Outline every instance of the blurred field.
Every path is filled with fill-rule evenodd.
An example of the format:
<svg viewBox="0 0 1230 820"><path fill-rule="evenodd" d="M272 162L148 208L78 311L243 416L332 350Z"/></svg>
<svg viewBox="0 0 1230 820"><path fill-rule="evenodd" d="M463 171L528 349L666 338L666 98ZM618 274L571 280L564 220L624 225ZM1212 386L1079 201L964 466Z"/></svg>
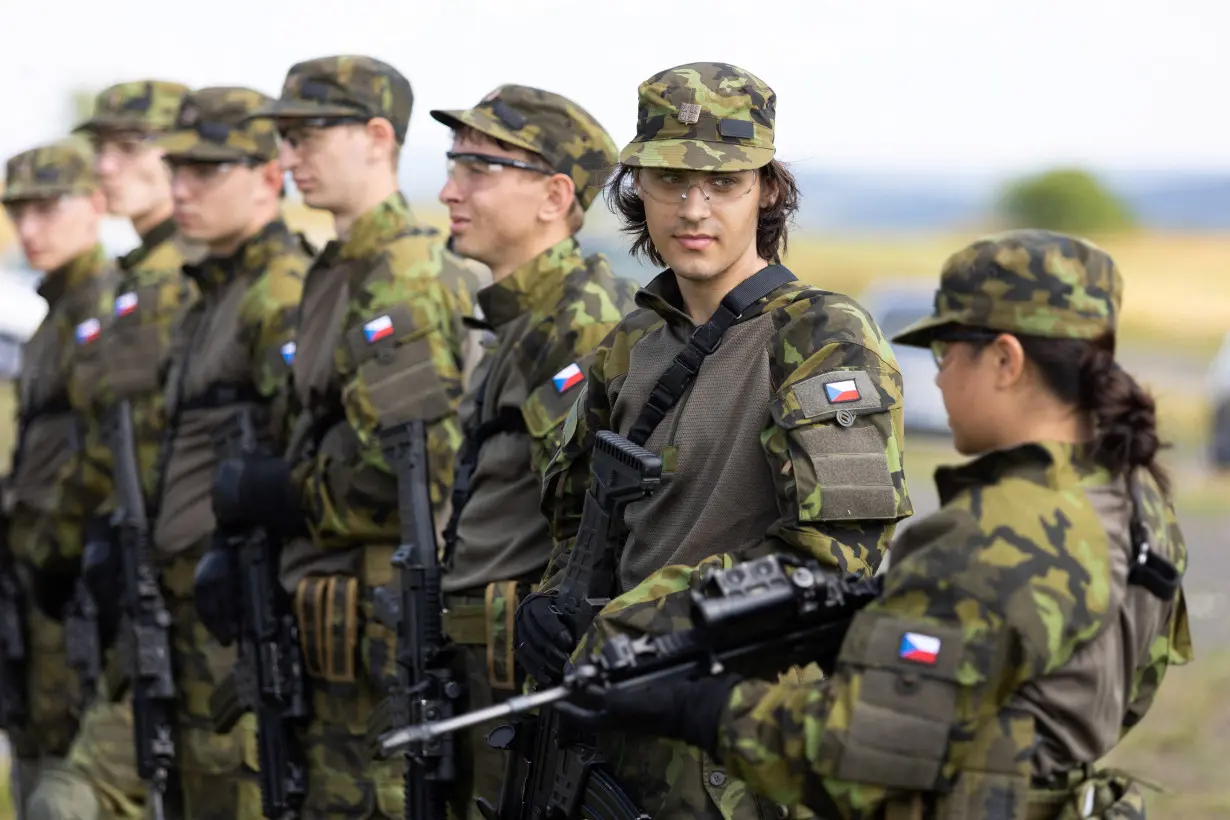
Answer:
<svg viewBox="0 0 1230 820"><path fill-rule="evenodd" d="M1203 372L1222 334L1230 327L1230 283L1225 260L1230 259L1230 236L1138 236L1098 240L1118 260L1127 282L1121 337L1124 346L1148 354L1161 389L1159 399L1163 437L1177 443L1167 462L1175 472L1178 506L1186 532L1188 514L1201 526L1187 537L1216 552L1230 526L1230 475L1212 476L1201 465L1201 449L1208 430L1208 406L1203 378L1183 375ZM1172 672L1153 711L1107 761L1168 785L1175 794L1151 797L1152 817L1200 820L1230 817L1230 784L1224 776L1226 740L1230 732L1230 640L1222 640L1226 628L1215 639L1198 642L1196 663ZM877 276L914 277L933 283L945 258L976 235L900 237L796 236L786 261L799 276L820 286L856 295ZM928 486L933 467L953 455L943 442L907 441L907 466L912 490ZM321 245L333 236L331 219L325 214L288 203L287 221ZM12 446L13 393L9 384L0 386L0 464L7 466ZM1206 564L1191 580L1218 591L1225 580ZM415 206L418 217L443 228L443 215L436 206ZM7 793L0 795L0 820L9 818ZM0 763L0 789L7 789ZM0 223L0 246L5 227Z"/></svg>

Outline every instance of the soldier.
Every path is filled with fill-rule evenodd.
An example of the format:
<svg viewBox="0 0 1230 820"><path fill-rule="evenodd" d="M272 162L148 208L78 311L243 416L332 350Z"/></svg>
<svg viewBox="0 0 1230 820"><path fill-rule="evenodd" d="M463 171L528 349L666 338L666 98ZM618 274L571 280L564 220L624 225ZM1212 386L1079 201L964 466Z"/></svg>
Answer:
<svg viewBox="0 0 1230 820"><path fill-rule="evenodd" d="M215 513L227 527L263 526L286 536L308 532L282 550L283 585L293 595L311 688L312 721L301 736L307 759L307 792L303 818L400 816L403 805L401 759L372 764L366 733L376 705L396 680L394 629L374 618L372 591L394 583L391 557L400 537L395 478L379 447L378 430L396 421L421 418L428 423L431 490L437 522L447 519L455 453L462 438L456 415L466 351L462 316L468 315L479 284L473 272L445 249L443 235L415 222L397 185L397 158L409 124L413 96L408 81L391 66L369 57L346 55L304 61L290 68L281 97L252 116L276 119L283 138L283 159L306 203L332 212L338 238L328 244L307 273L293 368L294 401L299 409L287 458L253 457L222 464L214 497Z"/></svg>
<svg viewBox="0 0 1230 820"><path fill-rule="evenodd" d="M277 451L284 443L286 388L296 313L311 250L287 228L280 215L283 182L277 136L270 122L245 122L246 116L271 99L249 88L221 87L196 90L184 99L173 131L159 140L171 169L175 219L185 235L209 248L206 260L184 268L200 294L188 303L173 333L171 361L166 382L168 433L160 457L159 491L152 512L154 554L173 621L172 648L178 702L176 762L186 817L211 818L260 817L251 722L246 721L226 735L215 734L209 699L235 661L235 648L223 646L204 626L193 603L196 564L210 546L216 528L209 497L215 466L221 454L215 436L219 427L240 414L249 414L261 439ZM213 590L214 598L234 592Z"/></svg>
<svg viewBox="0 0 1230 820"><path fill-rule="evenodd" d="M99 227L105 209L88 144L78 140L67 140L24 152L8 160L2 200L31 268L45 273L38 292L47 301L48 313L26 346L19 385L18 442L4 491L5 586L24 592L24 636L27 649L26 680L11 683L26 690L27 713L5 727L13 744L14 769L13 788L18 815L24 815L22 800L42 777L58 777L77 727L79 694L76 677L67 667L63 618L80 570L87 521L105 493L105 461L97 419L92 416L92 392L99 383L100 365L95 346L105 317L101 311L102 295L114 287L116 276L99 243ZM7 624L7 629L22 629L22 624Z"/></svg>
<svg viewBox="0 0 1230 820"><path fill-rule="evenodd" d="M1130 775L1095 766L1148 711L1169 666L1188 662L1193 654L1180 584L1188 559L1164 476L1155 459L1159 448L1153 399L1114 361L1115 333L1124 284L1111 257L1087 241L1044 231L1015 231L982 239L950 257L943 269L934 314L896 335L898 343L932 348L957 450L975 460L935 473L943 508L902 535L880 598L854 617L831 680L796 688L726 676L683 683L648 701L607 703L609 718L638 730L678 737L719 757L752 787L780 801L804 801L823 816L861 817L1144 818L1143 797Z"/></svg>
<svg viewBox="0 0 1230 820"><path fill-rule="evenodd" d="M542 471L557 448L563 420L579 391L594 349L632 305L633 282L615 278L602 254L584 257L575 236L618 156L608 133L579 105L559 95L526 86L504 85L490 93L474 109L432 112L432 116L454 130L448 178L439 198L449 207L454 250L491 268L494 283L476 295L483 319L493 336L463 402L464 443L455 475L452 515L445 534L445 629L452 641L465 648L469 708L480 708L515 693L521 686L514 669L512 633L505 625L507 616L541 576L552 547L547 522L538 513ZM472 731L460 756L472 783L460 781L454 810L462 817L471 794L495 798L503 776L503 756L484 742L488 726Z"/></svg>
<svg viewBox="0 0 1230 820"><path fill-rule="evenodd" d="M572 648L566 622L555 612L551 591L562 575L578 530L595 434L609 428L662 455L663 481L651 499L630 505L624 519L630 535L615 557L617 595L579 645L590 649L605 634L667 631L688 617L688 579L694 571L781 549L817 559L837 572L873 574L900 519L912 513L902 471L902 380L890 347L867 312L846 296L802 284L778 263L798 196L793 177L773 155L774 91L752 74L728 64L698 63L662 71L639 86L638 135L623 151L608 192L637 251L668 268L636 295L638 307L599 348L544 482L543 501L557 544L540 593L529 595L517 613L518 658L537 681L556 681ZM762 806L712 759L682 745L640 740L624 746L609 732L600 743L629 797L653 818L760 817L780 809ZM641 583L655 571L675 565L652 585ZM820 674L813 666L791 676Z"/></svg>
<svg viewBox="0 0 1230 820"><path fill-rule="evenodd" d="M121 399L132 403L135 440L147 510L153 501L157 455L166 425L162 386L173 318L194 289L180 271L187 257L197 252L180 234L174 220L169 174L155 140L170 128L188 88L175 82L154 79L123 82L99 93L92 116L74 130L89 136L96 149L96 169L109 213L129 219L141 239L141 245L118 260L121 278L114 291L103 295L104 322L97 344L106 386L94 393L97 414L104 418ZM120 682L126 674L116 652L108 651L102 692L89 704L68 757L69 769L42 781L30 800L32 818L89 818L101 811L112 817L139 817L146 796L134 755L130 692ZM93 543L110 546L103 555L91 549L87 559L104 570L89 576L111 582L92 592L102 620L118 620L120 568L108 517L115 503L111 498L97 511L93 529L104 534Z"/></svg>

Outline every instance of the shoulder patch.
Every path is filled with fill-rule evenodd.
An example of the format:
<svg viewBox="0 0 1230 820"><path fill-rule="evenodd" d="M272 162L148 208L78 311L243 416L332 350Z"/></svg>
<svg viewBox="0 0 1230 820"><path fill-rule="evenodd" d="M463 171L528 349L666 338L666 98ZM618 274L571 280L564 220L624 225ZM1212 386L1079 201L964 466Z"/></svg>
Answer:
<svg viewBox="0 0 1230 820"><path fill-rule="evenodd" d="M388 314L384 314L370 320L363 325L363 332L365 340L368 344L374 343L393 334L393 324L392 320Z"/></svg>
<svg viewBox="0 0 1230 820"><path fill-rule="evenodd" d="M584 374L577 362L573 362L553 376L552 380L557 393L564 393L584 381Z"/></svg>
<svg viewBox="0 0 1230 820"><path fill-rule="evenodd" d="M824 419L834 416L841 411L856 413L878 412L887 409L875 382L866 370L836 370L810 376L790 386L797 399L799 407L806 419L813 420Z"/></svg>
<svg viewBox="0 0 1230 820"><path fill-rule="evenodd" d="M128 291L117 296L114 303L114 317L121 317L126 316L137 310L139 303L139 296L137 291Z"/></svg>
<svg viewBox="0 0 1230 820"><path fill-rule="evenodd" d="M292 366L294 361L297 346L294 341L289 341L282 345L280 349L280 353L283 360L287 366Z"/></svg>
<svg viewBox="0 0 1230 820"><path fill-rule="evenodd" d="M96 340L99 336L101 331L101 323L97 318L91 317L78 324L75 329L75 335L77 343L83 345L89 344Z"/></svg>

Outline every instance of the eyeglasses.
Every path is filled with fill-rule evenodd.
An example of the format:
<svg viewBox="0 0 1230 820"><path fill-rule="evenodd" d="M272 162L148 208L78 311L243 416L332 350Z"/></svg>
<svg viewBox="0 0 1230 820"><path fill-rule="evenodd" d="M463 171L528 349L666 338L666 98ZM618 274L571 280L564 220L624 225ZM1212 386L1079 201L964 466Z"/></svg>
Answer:
<svg viewBox="0 0 1230 820"><path fill-rule="evenodd" d="M186 184L194 188L208 187L216 184L235 167L253 168L258 164L256 160L247 157L247 159L226 161L222 162L186 160L168 160L166 164L170 170L173 180Z"/></svg>
<svg viewBox="0 0 1230 820"><path fill-rule="evenodd" d="M650 198L663 204L678 204L687 199L693 190L699 190L706 201L721 205L736 201L747 195L755 187L756 171L720 172L692 172L673 169L648 168L639 170L636 176L637 189Z"/></svg>
<svg viewBox="0 0 1230 820"><path fill-rule="evenodd" d="M947 356L954 342L988 343L1003 334L993 331L956 331L945 333L931 341L930 348L937 368L942 369L942 363Z"/></svg>
<svg viewBox="0 0 1230 820"><path fill-rule="evenodd" d="M476 153L447 152L447 174L449 179L465 190L470 190L488 183L506 168L511 168L528 171L546 176L553 176L557 171L521 160Z"/></svg>
<svg viewBox="0 0 1230 820"><path fill-rule="evenodd" d="M278 123L278 131L280 138L292 148L297 149L309 143L325 130L348 125L359 125L368 123L372 118L361 116L350 117L322 117L298 118Z"/></svg>

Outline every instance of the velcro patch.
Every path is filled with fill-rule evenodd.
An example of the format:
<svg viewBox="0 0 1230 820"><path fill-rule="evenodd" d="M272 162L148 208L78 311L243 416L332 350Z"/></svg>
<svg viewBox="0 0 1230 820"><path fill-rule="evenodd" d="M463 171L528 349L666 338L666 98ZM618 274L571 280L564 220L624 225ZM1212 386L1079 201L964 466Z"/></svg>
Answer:
<svg viewBox="0 0 1230 820"><path fill-rule="evenodd" d="M719 134L724 137L743 139L754 139L755 134L753 122L747 120L721 119L719 122Z"/></svg>
<svg viewBox="0 0 1230 820"><path fill-rule="evenodd" d="M890 408L882 398L876 382L867 370L835 370L811 376L795 384L791 388L806 419L811 420L822 420L833 417L841 410L856 413L878 412Z"/></svg>

